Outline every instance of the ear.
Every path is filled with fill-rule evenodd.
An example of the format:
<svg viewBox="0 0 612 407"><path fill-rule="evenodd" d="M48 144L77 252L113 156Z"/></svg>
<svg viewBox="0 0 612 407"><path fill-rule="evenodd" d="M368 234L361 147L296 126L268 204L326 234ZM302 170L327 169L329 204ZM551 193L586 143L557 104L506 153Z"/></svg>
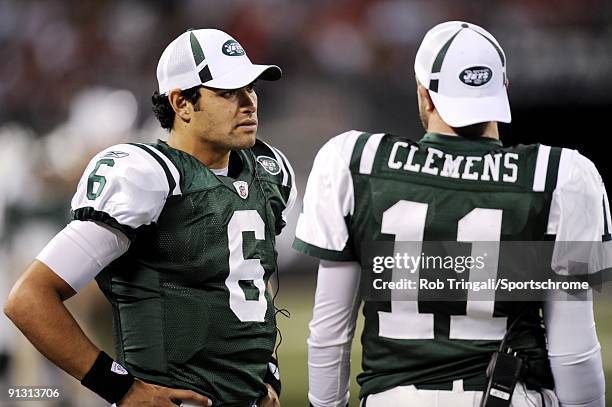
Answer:
<svg viewBox="0 0 612 407"><path fill-rule="evenodd" d="M168 97L169 102L177 117L179 117L184 121L189 122L191 114L192 109L191 105L181 94L180 89L174 89L169 92Z"/></svg>
<svg viewBox="0 0 612 407"><path fill-rule="evenodd" d="M420 101L425 110L429 112L433 112L435 109L435 107L427 89L422 85L418 83L418 89L417 89Z"/></svg>

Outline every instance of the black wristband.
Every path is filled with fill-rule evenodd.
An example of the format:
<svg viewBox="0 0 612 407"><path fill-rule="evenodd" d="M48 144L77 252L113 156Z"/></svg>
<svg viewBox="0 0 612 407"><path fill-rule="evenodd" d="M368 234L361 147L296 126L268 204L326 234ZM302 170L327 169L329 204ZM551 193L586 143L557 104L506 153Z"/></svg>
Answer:
<svg viewBox="0 0 612 407"><path fill-rule="evenodd" d="M275 391L279 398L281 393L281 388L280 373L277 360L271 356L268 364L268 368L266 374L264 378L264 382L270 385Z"/></svg>
<svg viewBox="0 0 612 407"><path fill-rule="evenodd" d="M105 352L101 351L93 365L81 381L81 384L97 394L112 404L121 400L126 394L134 382L135 378L127 370L117 363L109 356Z"/></svg>

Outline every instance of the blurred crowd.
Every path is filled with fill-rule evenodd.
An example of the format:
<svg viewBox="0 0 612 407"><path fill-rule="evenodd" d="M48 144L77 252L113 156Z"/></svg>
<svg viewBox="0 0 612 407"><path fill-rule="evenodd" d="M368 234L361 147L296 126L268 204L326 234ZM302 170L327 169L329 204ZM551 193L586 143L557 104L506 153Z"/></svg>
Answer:
<svg viewBox="0 0 612 407"><path fill-rule="evenodd" d="M316 150L331 136L352 128L402 132L417 138L422 132L417 117L412 63L417 47L428 28L444 20L465 20L487 27L502 43L509 61L510 92L513 104L608 103L612 102L612 2L604 0L307 0L226 0L222 1L120 0L0 0L0 235L0 300L5 298L12 283L43 246L66 223L70 199L87 161L100 149L119 142L147 142L166 137L150 110L150 96L156 88L155 70L158 58L166 44L187 28L219 27L237 38L255 63L272 63L283 67L283 81L260 86L260 136L283 150L293 163L301 191ZM3 315L0 319L0 386L6 378L7 354L15 355L15 332ZM292 233L291 226L279 246L282 271L297 269L289 247ZM96 308L86 301L77 307L90 319L97 319Z"/></svg>
<svg viewBox="0 0 612 407"><path fill-rule="evenodd" d="M375 87L381 84L409 89L412 61L418 44L427 29L440 21L451 19L465 19L484 26L503 41L509 60L509 76L519 79L513 94L554 100L558 95L586 88L589 98L610 97L604 89L612 87L612 54L608 51L612 38L612 3L604 0L458 0L293 0L228 0L220 1L192 0L184 1L162 0L141 1L95 0L0 0L0 121L15 120L27 123L40 131L47 130L65 118L75 95L85 87L101 85L130 90L146 109L155 84L155 69L158 57L169 39L190 27L221 27L234 35L249 52L254 61L273 61L283 67L288 81L316 78L340 78L357 86ZM142 121L149 113L145 108L138 116ZM277 106L283 103L281 97L270 103ZM584 92L577 92L573 97L584 98ZM537 85L538 93L530 92Z"/></svg>

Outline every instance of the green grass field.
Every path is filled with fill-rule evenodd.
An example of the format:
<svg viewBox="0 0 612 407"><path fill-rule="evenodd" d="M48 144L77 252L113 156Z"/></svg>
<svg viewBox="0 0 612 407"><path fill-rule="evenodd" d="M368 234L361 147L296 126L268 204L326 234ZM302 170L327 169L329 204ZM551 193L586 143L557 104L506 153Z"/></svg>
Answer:
<svg viewBox="0 0 612 407"><path fill-rule="evenodd" d="M284 281L276 302L278 307L287 308L291 313L291 319L286 319L279 315L278 324L282 332L283 341L279 351L283 385L282 404L287 407L303 406L307 405L307 354L306 341L308 334L308 324L312 315L312 304L314 297L314 280L301 280L297 281ZM596 302L596 319L599 338L601 344L607 381L607 394L612 394L612 383L609 378L612 374L612 301L601 301ZM355 378L360 369L361 359L361 347L359 341L359 335L361 331L362 321L361 317L356 332L356 339L353 344L352 360L351 397L350 406L357 406L357 395L359 390ZM608 405L612 405L609 400Z"/></svg>

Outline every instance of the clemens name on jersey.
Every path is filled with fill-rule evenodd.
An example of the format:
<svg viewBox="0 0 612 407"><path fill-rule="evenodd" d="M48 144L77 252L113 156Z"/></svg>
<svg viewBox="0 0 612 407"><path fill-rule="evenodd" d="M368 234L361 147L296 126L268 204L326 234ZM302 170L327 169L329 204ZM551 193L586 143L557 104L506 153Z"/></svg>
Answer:
<svg viewBox="0 0 612 407"><path fill-rule="evenodd" d="M154 144L125 144L113 146L94 157L85 171L72 202L73 219L102 222L124 232L131 240L129 250L103 270L95 279L113 308L113 323L118 362L139 379L169 387L190 389L211 398L216 406L244 406L267 393L264 378L276 338L276 324L272 299L266 289L269 277L276 271L275 236L285 227L285 215L297 197L293 172L287 160L280 151L258 140L253 148L231 152L228 176L217 176L194 157L161 141Z"/></svg>
<svg viewBox="0 0 612 407"><path fill-rule="evenodd" d="M392 147L387 164L390 169L398 169L425 174L457 179L487 181L514 183L518 178L518 154L513 152L499 152L493 151L486 154L477 156L448 153L432 147L426 148L425 154L420 151L422 147L415 143L410 143L403 141L396 141ZM417 162L415 157L423 157L423 162Z"/></svg>

